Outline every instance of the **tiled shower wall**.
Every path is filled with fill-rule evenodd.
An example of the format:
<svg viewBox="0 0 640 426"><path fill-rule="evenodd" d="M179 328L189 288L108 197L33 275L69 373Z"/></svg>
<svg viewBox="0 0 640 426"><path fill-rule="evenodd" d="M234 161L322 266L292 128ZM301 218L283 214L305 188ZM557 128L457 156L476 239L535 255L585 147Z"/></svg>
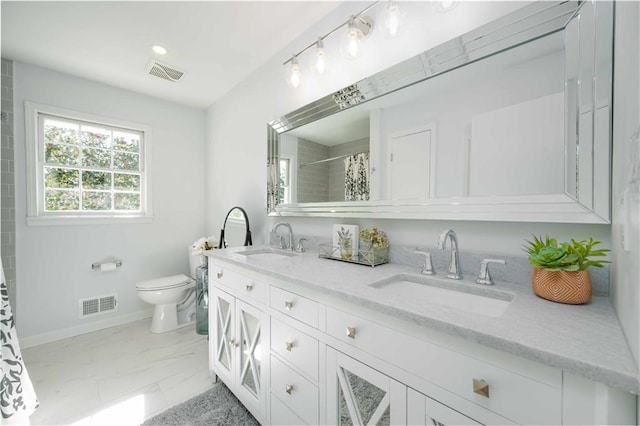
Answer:
<svg viewBox="0 0 640 426"><path fill-rule="evenodd" d="M0 234L2 262L4 269L10 301L14 315L16 307L16 266L15 255L16 251L15 240L15 188L14 165L13 98L13 62L3 58L1 62L1 133L1 145L0 158L1 164L0 187Z"/></svg>

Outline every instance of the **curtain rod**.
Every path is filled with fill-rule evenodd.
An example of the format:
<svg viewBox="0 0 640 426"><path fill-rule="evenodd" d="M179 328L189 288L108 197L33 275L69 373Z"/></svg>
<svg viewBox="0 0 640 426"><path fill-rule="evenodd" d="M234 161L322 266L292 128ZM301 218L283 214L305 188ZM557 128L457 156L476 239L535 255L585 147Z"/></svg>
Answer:
<svg viewBox="0 0 640 426"><path fill-rule="evenodd" d="M359 153L351 154L347 154L321 160L314 161L307 163L300 164L299 167L300 168L311 165L327 162L336 160L360 154L369 153L369 151L364 151Z"/></svg>

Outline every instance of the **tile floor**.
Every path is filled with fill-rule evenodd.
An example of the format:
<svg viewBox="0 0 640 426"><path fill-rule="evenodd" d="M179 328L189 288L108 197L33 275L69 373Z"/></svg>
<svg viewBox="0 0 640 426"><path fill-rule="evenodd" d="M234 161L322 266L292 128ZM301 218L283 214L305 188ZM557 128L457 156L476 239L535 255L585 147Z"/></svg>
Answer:
<svg viewBox="0 0 640 426"><path fill-rule="evenodd" d="M151 319L146 319L34 347L23 349L23 357L41 405L31 417L31 425L137 425L152 416L209 389L212 385L209 375L207 341L206 336L198 335L191 326L163 334L151 334L148 329Z"/></svg>

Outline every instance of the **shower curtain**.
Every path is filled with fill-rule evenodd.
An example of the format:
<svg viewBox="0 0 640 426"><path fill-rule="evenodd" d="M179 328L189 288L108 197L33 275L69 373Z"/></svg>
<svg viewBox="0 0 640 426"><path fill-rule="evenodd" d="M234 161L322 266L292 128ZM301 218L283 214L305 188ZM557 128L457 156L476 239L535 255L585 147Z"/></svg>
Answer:
<svg viewBox="0 0 640 426"><path fill-rule="evenodd" d="M360 153L346 157L344 161L345 165L345 201L358 201L369 200L369 182L370 178L369 169L369 153Z"/></svg>
<svg viewBox="0 0 640 426"><path fill-rule="evenodd" d="M0 424L28 424L30 415L35 411L39 404L34 390L23 361L16 333L14 317L9 302L9 296L1 260L0 261L0 356L0 409L2 416Z"/></svg>

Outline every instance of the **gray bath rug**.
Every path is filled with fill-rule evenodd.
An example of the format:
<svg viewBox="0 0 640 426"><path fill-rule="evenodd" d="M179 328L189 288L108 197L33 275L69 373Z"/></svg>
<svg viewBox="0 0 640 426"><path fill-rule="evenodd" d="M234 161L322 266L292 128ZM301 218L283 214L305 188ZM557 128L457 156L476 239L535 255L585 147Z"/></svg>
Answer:
<svg viewBox="0 0 640 426"><path fill-rule="evenodd" d="M219 382L211 389L165 411L145 421L142 426L184 426L240 425L251 426L260 425L257 421L236 398L223 383Z"/></svg>

